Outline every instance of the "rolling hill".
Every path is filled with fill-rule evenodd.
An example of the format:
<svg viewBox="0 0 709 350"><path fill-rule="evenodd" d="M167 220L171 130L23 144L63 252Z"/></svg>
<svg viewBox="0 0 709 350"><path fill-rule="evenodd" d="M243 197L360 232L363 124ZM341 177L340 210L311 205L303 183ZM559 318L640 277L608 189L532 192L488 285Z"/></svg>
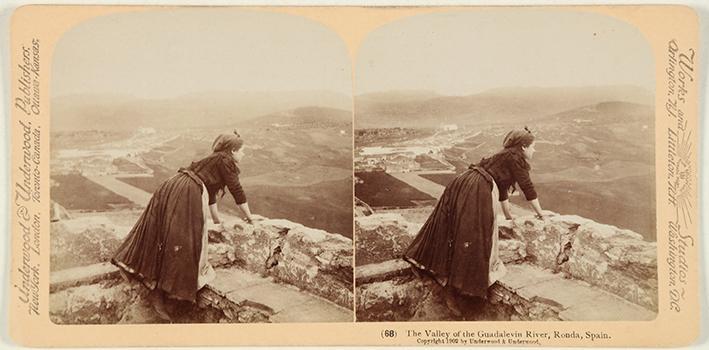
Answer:
<svg viewBox="0 0 709 350"><path fill-rule="evenodd" d="M583 106L596 104L609 101L621 101L649 105L653 104L653 94L644 89L631 86L604 86L598 87L503 88L490 90L481 93L464 96L443 96L422 92L420 94L388 92L355 96L355 128L378 128L402 126L414 124L420 127L437 126L443 123L454 123L462 125L478 125L482 124L531 121Z"/></svg>
<svg viewBox="0 0 709 350"><path fill-rule="evenodd" d="M317 106L347 110L351 109L352 100L349 96L327 91L297 91L295 92L216 92L187 95L169 99L145 99L123 95L75 95L54 97L51 102L53 131L78 130L132 130L138 127L150 127L162 129L178 129L198 127L213 127L230 125L260 116L305 106Z"/></svg>
<svg viewBox="0 0 709 350"><path fill-rule="evenodd" d="M564 214L577 214L600 222L634 230L649 240L656 241L655 142L654 110L651 105L611 100L576 107L525 121L535 134L537 152L530 163L532 167L531 176L535 184L543 208ZM455 133L444 134L457 139L450 148L444 149L443 154L448 162L455 165L459 174L471 164L500 150L504 136L509 130L519 127L519 122L506 120L485 125L469 125ZM368 143L386 144L386 140L395 140L387 146L407 142L396 138L390 138L387 133L368 132L364 141ZM425 178L445 186L455 174L424 174ZM428 142L432 145L439 142L436 135L414 138L419 144ZM366 188L367 182L358 186L358 198L365 200L359 194L377 190ZM512 201L526 207L526 202L522 196L512 196ZM386 194L390 197L414 198L401 192Z"/></svg>
<svg viewBox="0 0 709 350"><path fill-rule="evenodd" d="M314 127L318 128L335 127L347 128L348 132L352 124L352 114L350 111L334 108L315 106L306 106L284 111L277 112L249 119L239 124L249 127L288 127L293 128Z"/></svg>

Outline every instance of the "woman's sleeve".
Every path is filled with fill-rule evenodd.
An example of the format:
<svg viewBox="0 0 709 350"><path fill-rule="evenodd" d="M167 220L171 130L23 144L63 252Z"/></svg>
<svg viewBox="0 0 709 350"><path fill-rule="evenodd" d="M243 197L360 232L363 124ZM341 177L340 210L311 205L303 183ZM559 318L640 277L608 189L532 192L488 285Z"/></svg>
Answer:
<svg viewBox="0 0 709 350"><path fill-rule="evenodd" d="M509 199L509 186L506 187L502 188L499 188L498 186L499 196L499 201L502 202Z"/></svg>
<svg viewBox="0 0 709 350"><path fill-rule="evenodd" d="M216 204L217 203L216 192L217 191L211 192L208 191L209 200L208 203L210 205Z"/></svg>
<svg viewBox="0 0 709 350"><path fill-rule="evenodd" d="M245 194L241 185L238 177L239 171L232 159L223 158L220 168L222 179L224 180L225 184L232 195L237 205L242 204L247 202Z"/></svg>
<svg viewBox="0 0 709 350"><path fill-rule="evenodd" d="M531 180L529 173L529 167L524 159L519 159L515 156L510 163L511 170L515 181L519 186L528 201L532 200L537 199L537 194L535 190L533 182Z"/></svg>

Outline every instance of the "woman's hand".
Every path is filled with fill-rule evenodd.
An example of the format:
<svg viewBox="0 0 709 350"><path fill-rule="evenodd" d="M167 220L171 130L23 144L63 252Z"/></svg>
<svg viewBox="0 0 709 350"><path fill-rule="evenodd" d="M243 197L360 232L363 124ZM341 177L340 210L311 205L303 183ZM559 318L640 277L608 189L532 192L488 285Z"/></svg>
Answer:
<svg viewBox="0 0 709 350"><path fill-rule="evenodd" d="M543 220L544 218L551 217L557 215L556 213L546 210L541 210L540 213L536 214L535 217L540 220Z"/></svg>
<svg viewBox="0 0 709 350"><path fill-rule="evenodd" d="M247 204L246 202L238 205L240 209L245 216L247 218L243 219L249 224L253 224L253 217L249 208L248 202Z"/></svg>
<svg viewBox="0 0 709 350"><path fill-rule="evenodd" d="M502 211L504 215L507 220L511 220L514 219L513 214L512 216L509 200L505 200L500 202Z"/></svg>
<svg viewBox="0 0 709 350"><path fill-rule="evenodd" d="M262 216L257 214L253 214L243 220L247 222L248 223L254 225L256 222L263 221L267 219Z"/></svg>
<svg viewBox="0 0 709 350"><path fill-rule="evenodd" d="M209 205L209 210L214 224L217 225L221 222L221 220L219 216L219 213L218 208L216 203L214 204Z"/></svg>
<svg viewBox="0 0 709 350"><path fill-rule="evenodd" d="M542 210L542 209L537 198L533 200L529 201L530 204L535 213L535 217L541 220L545 217L548 217L556 215L556 213L546 210Z"/></svg>

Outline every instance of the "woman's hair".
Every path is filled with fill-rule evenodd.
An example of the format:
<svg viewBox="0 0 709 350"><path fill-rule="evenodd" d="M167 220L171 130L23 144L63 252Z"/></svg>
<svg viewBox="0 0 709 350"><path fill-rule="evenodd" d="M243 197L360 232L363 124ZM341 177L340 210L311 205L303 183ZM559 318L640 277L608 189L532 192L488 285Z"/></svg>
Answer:
<svg viewBox="0 0 709 350"><path fill-rule="evenodd" d="M535 138L529 129L525 126L523 130L513 130L508 133L505 137L503 141L503 146L505 149L510 148L516 148L527 147L533 143Z"/></svg>
<svg viewBox="0 0 709 350"><path fill-rule="evenodd" d="M212 152L235 151L240 149L243 145L243 140L235 129L232 134L222 134L218 136L214 141L212 147Z"/></svg>

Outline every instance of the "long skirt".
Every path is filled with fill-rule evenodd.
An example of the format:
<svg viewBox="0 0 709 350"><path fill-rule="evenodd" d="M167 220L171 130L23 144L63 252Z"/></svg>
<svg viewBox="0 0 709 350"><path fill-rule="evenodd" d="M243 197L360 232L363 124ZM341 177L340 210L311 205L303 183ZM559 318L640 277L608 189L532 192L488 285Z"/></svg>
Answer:
<svg viewBox="0 0 709 350"><path fill-rule="evenodd" d="M493 179L483 168L473 168L455 178L445 189L435 208L411 244L404 253L404 259L416 267L429 273L441 285L455 288L461 294L486 298L488 287L505 274L505 267L499 257L497 243L498 239L497 214L501 211L498 189Z"/></svg>
<svg viewBox="0 0 709 350"><path fill-rule="evenodd" d="M208 211L208 194L205 186L193 172L182 171L165 182L155 191L146 208L112 259L112 263L137 278L149 289L159 288L175 299L195 302L197 291L214 278L215 273L208 261L207 249L208 237L206 227Z"/></svg>

